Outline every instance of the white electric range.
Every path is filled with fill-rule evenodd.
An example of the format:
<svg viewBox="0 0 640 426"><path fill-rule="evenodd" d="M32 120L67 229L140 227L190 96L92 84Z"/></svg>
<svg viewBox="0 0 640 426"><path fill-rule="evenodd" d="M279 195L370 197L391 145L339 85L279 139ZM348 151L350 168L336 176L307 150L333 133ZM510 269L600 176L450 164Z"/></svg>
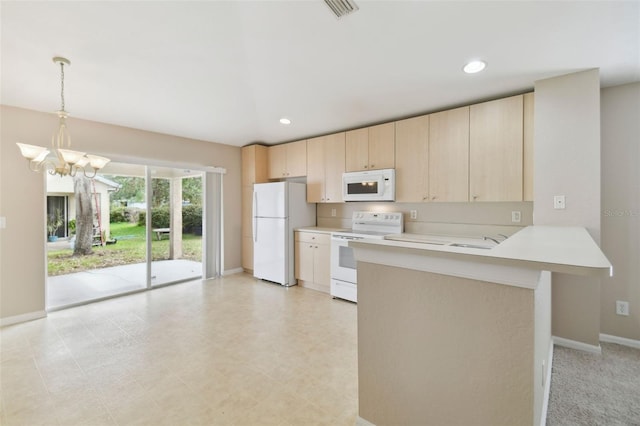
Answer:
<svg viewBox="0 0 640 426"><path fill-rule="evenodd" d="M364 239L382 239L386 236L403 232L403 215L399 212L377 212L357 211L352 214L352 229L344 231L335 232L331 234L331 287L330 292L333 297L357 302L357 270L354 249L348 246L349 241Z"/></svg>

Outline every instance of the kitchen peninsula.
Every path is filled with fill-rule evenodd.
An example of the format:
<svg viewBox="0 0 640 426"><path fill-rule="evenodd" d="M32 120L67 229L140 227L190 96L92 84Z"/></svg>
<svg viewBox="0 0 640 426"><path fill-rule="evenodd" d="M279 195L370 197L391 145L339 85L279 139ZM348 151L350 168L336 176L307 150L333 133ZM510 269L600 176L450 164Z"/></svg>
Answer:
<svg viewBox="0 0 640 426"><path fill-rule="evenodd" d="M358 292L359 425L421 424L540 425L549 386L549 360L551 356L551 272L579 275L609 276L613 270L611 265L585 228L573 227L530 226L490 249L454 246L450 244L388 240L363 240L352 243L358 263Z"/></svg>

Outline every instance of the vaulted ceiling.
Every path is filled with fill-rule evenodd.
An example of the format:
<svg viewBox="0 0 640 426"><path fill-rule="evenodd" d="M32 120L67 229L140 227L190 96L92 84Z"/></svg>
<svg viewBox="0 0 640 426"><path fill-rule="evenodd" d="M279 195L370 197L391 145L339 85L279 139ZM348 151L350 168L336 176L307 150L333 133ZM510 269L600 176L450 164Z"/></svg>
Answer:
<svg viewBox="0 0 640 426"><path fill-rule="evenodd" d="M99 1L2 1L0 5L1 33L1 104L53 113L60 105L60 70L51 60L55 55L70 58L71 66L65 69L66 109L75 117L185 137L240 146L253 142L278 143L395 119L530 90L536 80L592 68L600 68L602 87L640 81L640 2L596 1L501 1L357 1L359 11L337 20L322 0L293 1L147 1L125 2ZM484 72L468 76L461 71L466 61L479 57L489 64ZM288 127L278 122L284 115L293 121Z"/></svg>

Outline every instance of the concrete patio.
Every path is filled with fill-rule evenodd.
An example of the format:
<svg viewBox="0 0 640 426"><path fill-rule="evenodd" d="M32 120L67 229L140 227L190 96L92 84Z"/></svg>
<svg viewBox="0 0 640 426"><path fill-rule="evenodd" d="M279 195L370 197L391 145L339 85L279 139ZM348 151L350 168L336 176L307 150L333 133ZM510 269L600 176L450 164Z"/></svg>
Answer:
<svg viewBox="0 0 640 426"><path fill-rule="evenodd" d="M99 299L146 288L146 263L132 264L92 270L58 276L48 277L47 284L47 309L53 309ZM200 278L202 274L202 263L188 260L179 259L177 260L152 261L151 286L158 286L174 282Z"/></svg>

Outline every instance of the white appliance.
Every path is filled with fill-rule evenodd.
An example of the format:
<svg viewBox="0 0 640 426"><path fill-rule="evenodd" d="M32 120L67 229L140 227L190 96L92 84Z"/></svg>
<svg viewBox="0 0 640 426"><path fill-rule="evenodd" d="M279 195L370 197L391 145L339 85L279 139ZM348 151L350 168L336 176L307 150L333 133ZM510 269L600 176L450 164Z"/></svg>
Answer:
<svg viewBox="0 0 640 426"><path fill-rule="evenodd" d="M352 230L331 233L331 267L330 294L335 298L339 298L357 302L357 270L354 249L348 246L349 241L364 239L384 239L385 236L403 232L403 215L399 212L353 212L352 219Z"/></svg>
<svg viewBox="0 0 640 426"><path fill-rule="evenodd" d="M364 171L343 173L343 201L395 201L395 169L383 169L378 170Z"/></svg>
<svg viewBox="0 0 640 426"><path fill-rule="evenodd" d="M306 226L314 226L316 222L316 204L306 203L306 187L305 183L283 182L254 184L253 203L253 218L254 263L253 267L254 277L278 283L284 286L291 286L297 284L294 275L294 228Z"/></svg>

